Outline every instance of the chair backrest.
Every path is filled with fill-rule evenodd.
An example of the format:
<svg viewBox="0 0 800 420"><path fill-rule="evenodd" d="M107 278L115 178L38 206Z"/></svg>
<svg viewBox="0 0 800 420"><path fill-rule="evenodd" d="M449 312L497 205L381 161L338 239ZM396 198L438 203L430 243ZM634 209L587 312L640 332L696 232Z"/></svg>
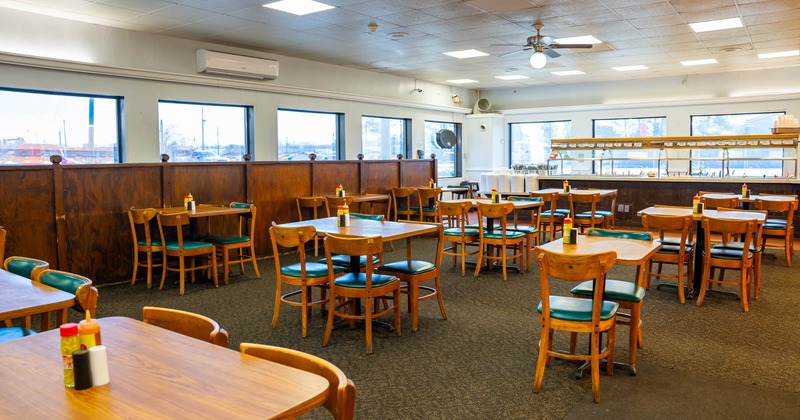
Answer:
<svg viewBox="0 0 800 420"><path fill-rule="evenodd" d="M436 205L440 200L442 193L442 189L438 187L434 188L422 187L417 188L420 207L429 207L430 201L432 200L434 209Z"/></svg>
<svg viewBox="0 0 800 420"><path fill-rule="evenodd" d="M304 221L302 208L312 208L312 218L315 219L320 217L318 210L321 206L325 210L327 217L330 217L330 211L327 206L327 202L325 196L317 196L301 197L297 196L296 200L298 215L299 220Z"/></svg>
<svg viewBox="0 0 800 420"><path fill-rule="evenodd" d="M160 236L162 243L166 244L166 237L174 237L178 244L178 248L182 250L184 247L184 237L183 226L188 225L189 223L189 217L188 212L171 213L167 214L160 211L157 215ZM175 236L165 234L165 226L168 234L170 229L175 230Z"/></svg>
<svg viewBox="0 0 800 420"><path fill-rule="evenodd" d="M663 241L666 233L680 233L680 244L686 244L688 240L692 237L693 224L693 219L691 215L683 216L655 215L648 214L642 214L642 223L645 230L659 233L659 239ZM680 252L682 253L685 247L681 247Z"/></svg>
<svg viewBox="0 0 800 420"><path fill-rule="evenodd" d="M238 234L241 236L244 235L249 236L250 240L253 241L255 236L255 229L257 209L255 204L239 202L232 202L230 205L231 208L246 208L251 211L248 213L243 213L239 214Z"/></svg>
<svg viewBox="0 0 800 420"><path fill-rule="evenodd" d="M338 209L338 206L342 206L346 204L350 208L354 200L353 196L337 197L331 196L327 196L326 199L328 211L328 215L335 214Z"/></svg>
<svg viewBox="0 0 800 420"><path fill-rule="evenodd" d="M49 269L49 263L46 261L26 257L16 256L11 256L4 260L4 269L7 271L32 280L35 279L39 271Z"/></svg>
<svg viewBox="0 0 800 420"><path fill-rule="evenodd" d="M34 281L44 284L75 295L76 301L73 308L82 313L89 311L92 315L96 315L96 307L98 295L97 289L93 286L93 282L88 278L83 276L68 272L50 269L45 269L37 271Z"/></svg>
<svg viewBox="0 0 800 420"><path fill-rule="evenodd" d="M701 220L701 225L704 230L705 236L705 241L704 245L706 250L711 250L711 237L712 233L718 233L722 238L741 237L742 249L746 250L750 248L751 243L753 242L757 227L757 222L754 220L749 220L727 219L723 216L717 217L708 217L704 215ZM742 262L744 263L748 258L748 252L742 252Z"/></svg>
<svg viewBox="0 0 800 420"><path fill-rule="evenodd" d="M439 220L444 223L446 223L448 228L460 227L462 228L468 224L468 212L472 206L471 202L466 201L458 202L453 202L443 201L439 203Z"/></svg>
<svg viewBox="0 0 800 420"><path fill-rule="evenodd" d="M544 202L543 211L551 211L551 216L556 209L560 195L557 193L548 193L530 192L528 196L535 198L539 198ZM549 202L549 208L547 207Z"/></svg>
<svg viewBox="0 0 800 420"><path fill-rule="evenodd" d="M588 236L603 237L607 237L625 239L629 239L645 241L652 241L652 234L648 232L616 230L593 228L595 229L590 229L587 233Z"/></svg>
<svg viewBox="0 0 800 420"><path fill-rule="evenodd" d="M705 196L701 195L701 201L703 204L705 209L716 209L721 207L728 208L734 208L738 207L739 200L736 196L732 195L724 197L713 197Z"/></svg>
<svg viewBox="0 0 800 420"><path fill-rule="evenodd" d="M326 259L329 269L329 274L333 276L332 256L336 254L351 256L366 256L366 265L364 272L366 275L366 289L371 289L372 285L372 275L374 270L373 259L374 255L381 254L383 247L383 240L381 236L361 237L345 237L329 234L324 238ZM333 283L333 277L329 280Z"/></svg>
<svg viewBox="0 0 800 420"><path fill-rule="evenodd" d="M589 205L591 209L591 213L592 219L594 219L598 204L600 200L600 193L586 194L573 194L575 193L569 195L570 207L570 214L574 217L578 212L576 209L576 204L583 205Z"/></svg>
<svg viewBox="0 0 800 420"><path fill-rule="evenodd" d="M341 420L353 419L354 413L355 397L356 389L354 383L335 365L319 357L296 350L285 348L265 345L246 343L240 343L240 349L241 353L257 357L285 365L321 376L329 381L328 395L324 404L327 410L333 415L334 419Z"/></svg>
<svg viewBox="0 0 800 420"><path fill-rule="evenodd" d="M534 252L539 265L542 314L543 319L549 319L550 309L550 296L549 277L565 281L580 282L590 280L595 280L593 295L592 321L596 326L600 320L600 309L602 305L606 274L615 264L617 260L616 251L608 251L603 253L583 255L562 254L549 251L541 247L535 247Z"/></svg>
<svg viewBox="0 0 800 420"><path fill-rule="evenodd" d="M506 240L507 222L507 215L514 211L514 205L510 203L488 203L478 202L478 209L479 232L482 239L484 232L483 219L496 219L499 221L502 232L502 240ZM497 225L495 225L495 229L497 229Z"/></svg>
<svg viewBox="0 0 800 420"><path fill-rule="evenodd" d="M199 340L224 347L228 347L228 335L226 331L220 327L217 322L205 316L190 312L166 308L145 306L142 311L142 316L143 322L176 332Z"/></svg>
<svg viewBox="0 0 800 420"><path fill-rule="evenodd" d="M313 240L316 235L316 228L312 226L292 227L283 227L278 225L273 221L269 231L271 240L276 272L276 278L281 278L280 248L295 248L299 256L301 271L301 277L306 278L305 270L306 268L305 244Z"/></svg>
<svg viewBox="0 0 800 420"><path fill-rule="evenodd" d="M412 187L392 187L392 203L394 210L394 216L395 220L398 220L398 209L404 208L408 211L410 211L412 206L411 196L416 192L416 188Z"/></svg>
<svg viewBox="0 0 800 420"><path fill-rule="evenodd" d="M130 224L134 247L138 247L140 240L144 239L147 247L150 248L152 243L152 238L150 226L150 222L157 215L157 210L153 208L146 208L138 209L132 206L128 211L128 216Z"/></svg>
<svg viewBox="0 0 800 420"><path fill-rule="evenodd" d="M787 221L787 228L791 227L794 219L794 214L798 208L798 199L794 198L793 200L761 199L756 200L756 209L767 211L768 217L780 218Z"/></svg>
<svg viewBox="0 0 800 420"><path fill-rule="evenodd" d="M756 209L757 210L746 210L735 208L727 208L721 207L717 209L718 213L718 217L724 218L724 212L731 211L739 213L759 213L764 215L765 221L768 215L768 211ZM754 249L760 249L762 242L762 236L764 229L760 228L764 225L756 222L755 228L753 232L753 237L752 241ZM723 237L723 242L727 242L731 240L727 235Z"/></svg>

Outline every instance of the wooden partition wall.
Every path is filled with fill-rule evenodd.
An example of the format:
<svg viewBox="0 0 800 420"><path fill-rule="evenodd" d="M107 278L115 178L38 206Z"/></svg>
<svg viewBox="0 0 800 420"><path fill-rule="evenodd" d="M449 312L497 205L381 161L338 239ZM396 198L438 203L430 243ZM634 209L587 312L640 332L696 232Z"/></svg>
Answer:
<svg viewBox="0 0 800 420"><path fill-rule="evenodd" d="M191 193L198 203L228 205L234 201L249 202L257 205L256 250L260 258L272 253L267 232L272 221L279 223L297 220L295 196L334 194L335 186L341 183L348 193L390 193L393 186L424 186L432 178L436 178L435 160L394 160L390 161L248 162L87 165L18 166L0 167L0 224L8 231L5 256L19 255L46 260L54 268L88 276L98 285L131 280L133 249L127 210L131 208L182 206L184 195ZM212 229L235 229L233 219L214 218Z"/></svg>

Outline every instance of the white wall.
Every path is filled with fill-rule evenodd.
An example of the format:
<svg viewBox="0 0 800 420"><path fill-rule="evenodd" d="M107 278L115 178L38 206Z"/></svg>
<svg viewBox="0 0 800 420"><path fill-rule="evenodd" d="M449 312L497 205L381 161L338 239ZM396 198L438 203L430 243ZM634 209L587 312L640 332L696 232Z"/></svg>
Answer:
<svg viewBox="0 0 800 420"><path fill-rule="evenodd" d="M414 150L422 147L425 119L461 123L469 110L452 103L450 94L459 94L465 105L475 102L475 93L470 90L421 82L406 78L296 59L262 52L112 28L4 9L0 18L0 87L119 96L125 99L125 115L126 163L155 162L159 161L157 100L185 101L254 106L255 116L255 141L254 160L277 160L277 108L281 107L341 113L345 114L345 151L347 159L354 159L361 150L361 116L365 115L412 119L412 145ZM200 48L278 60L280 64L279 78L273 81L255 81L200 75L196 71L196 50ZM411 91L415 87L422 88L422 93Z"/></svg>

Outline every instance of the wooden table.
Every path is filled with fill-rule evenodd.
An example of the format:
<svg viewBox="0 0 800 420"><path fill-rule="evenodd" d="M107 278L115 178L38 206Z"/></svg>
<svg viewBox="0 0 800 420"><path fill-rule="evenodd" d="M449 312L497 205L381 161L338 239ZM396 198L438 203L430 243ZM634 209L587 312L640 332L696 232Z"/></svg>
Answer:
<svg viewBox="0 0 800 420"><path fill-rule="evenodd" d="M57 329L0 344L0 351L4 356L3 377L3 391L0 395L0 418L82 418L86 419L137 418L293 418L323 404L327 394L328 381L323 377L224 348L129 318L100 318L103 344L107 347L110 383L81 391L65 388L59 351L59 335Z"/></svg>
<svg viewBox="0 0 800 420"><path fill-rule="evenodd" d="M454 199L457 194L459 195L464 194L466 199L472 198L471 188L467 186L461 186L457 187L454 186L450 187L442 187L441 189L443 193L451 193L451 200Z"/></svg>
<svg viewBox="0 0 800 420"><path fill-rule="evenodd" d="M719 199L734 197L742 204L742 209L750 209L752 203L756 202L757 200L772 201L794 201L796 197L789 195L771 195L761 196L756 194L752 194L746 198L743 198L741 194L731 193L732 194L720 193L709 193L701 195L704 197Z"/></svg>
<svg viewBox="0 0 800 420"><path fill-rule="evenodd" d="M42 314L41 331L47 331L50 327L50 311L59 311L57 319L61 322L66 322L68 309L75 304L75 295L40 283L34 282L27 278L0 269L0 320L14 319L38 314Z"/></svg>
<svg viewBox="0 0 800 420"><path fill-rule="evenodd" d="M639 217L644 214L667 216L684 216L692 215L693 219L696 223L695 230L695 253L694 270L692 286L687 298L692 299L697 291L698 293L702 284L703 264L703 260L702 256L705 249L705 233L701 226L702 216L718 218L724 218L738 220L756 220L760 226L766 219L766 215L762 213L747 211L730 211L704 210L702 214L693 213L692 208L688 207L668 207L649 207L638 212Z"/></svg>
<svg viewBox="0 0 800 420"><path fill-rule="evenodd" d="M190 231L192 239L196 241L200 239L197 221L199 218L219 216L223 216L227 215L249 213L251 209L240 207L231 207L219 205L204 205L198 204L195 210L191 211L187 210L183 207L170 207L157 209L160 213L167 214L173 214L183 212L188 212L190 223Z"/></svg>
<svg viewBox="0 0 800 420"><path fill-rule="evenodd" d="M533 192L537 193L550 194L555 193L559 195L559 197L563 196L567 196L571 194L578 195L587 195L598 194L602 197L610 196L611 195L618 191L614 189L581 189L571 188L569 193L564 193L563 189L559 188L549 188L533 191Z"/></svg>

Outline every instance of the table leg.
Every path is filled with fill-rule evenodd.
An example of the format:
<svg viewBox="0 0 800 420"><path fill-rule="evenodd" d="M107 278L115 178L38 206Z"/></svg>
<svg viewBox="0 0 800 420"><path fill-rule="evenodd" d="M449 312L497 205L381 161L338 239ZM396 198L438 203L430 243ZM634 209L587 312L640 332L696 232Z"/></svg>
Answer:
<svg viewBox="0 0 800 420"><path fill-rule="evenodd" d="M689 292L687 299L694 299L695 293L699 293L702 282L703 268L703 254L705 250L705 233L702 228L701 221L698 220L695 227L696 234L694 258L694 268L692 288Z"/></svg>

